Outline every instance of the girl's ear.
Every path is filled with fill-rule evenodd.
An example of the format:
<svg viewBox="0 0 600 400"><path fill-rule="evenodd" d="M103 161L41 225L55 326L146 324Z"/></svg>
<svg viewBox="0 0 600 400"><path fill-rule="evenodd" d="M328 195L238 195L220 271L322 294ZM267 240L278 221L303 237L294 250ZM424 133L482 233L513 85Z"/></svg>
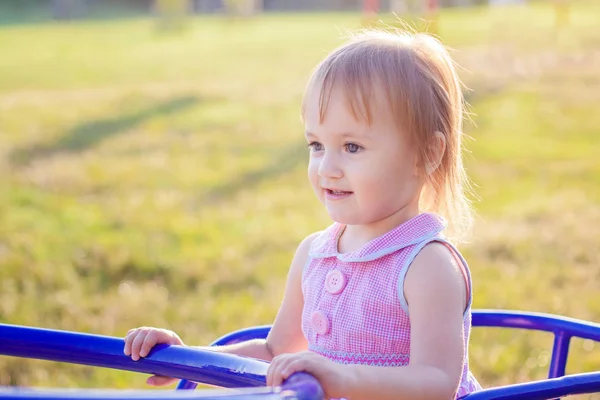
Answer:
<svg viewBox="0 0 600 400"><path fill-rule="evenodd" d="M435 131L432 140L428 154L428 159L425 166L426 171L427 175L431 175L440 165L444 154L446 149L446 140L444 134L438 131Z"/></svg>

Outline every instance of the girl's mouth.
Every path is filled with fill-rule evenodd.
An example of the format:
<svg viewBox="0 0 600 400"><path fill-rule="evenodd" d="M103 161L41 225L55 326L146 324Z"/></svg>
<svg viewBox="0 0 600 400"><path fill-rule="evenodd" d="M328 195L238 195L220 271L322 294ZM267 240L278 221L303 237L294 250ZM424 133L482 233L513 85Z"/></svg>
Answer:
<svg viewBox="0 0 600 400"><path fill-rule="evenodd" d="M334 189L324 189L325 193L327 199L332 200L340 200L348 197L353 194L353 192Z"/></svg>

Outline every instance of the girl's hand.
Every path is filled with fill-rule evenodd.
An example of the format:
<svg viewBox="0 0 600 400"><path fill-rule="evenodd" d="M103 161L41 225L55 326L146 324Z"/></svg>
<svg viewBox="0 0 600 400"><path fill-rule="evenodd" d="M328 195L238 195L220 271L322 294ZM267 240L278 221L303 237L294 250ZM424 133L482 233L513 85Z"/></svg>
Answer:
<svg viewBox="0 0 600 400"><path fill-rule="evenodd" d="M299 353L283 354L275 357L271 363L267 372L267 386L280 386L284 380L290 377L293 373L303 371L312 374L320 383L325 393L325 398L338 398L343 397L344 388L348 378L347 371L342 364L337 364L322 356L310 351L304 351Z"/></svg>
<svg viewBox="0 0 600 400"><path fill-rule="evenodd" d="M176 333L168 330L155 328L143 327L130 330L127 334L125 338L124 354L131 356L132 360L136 361L143 357L146 357L154 346L158 344L181 345L185 345ZM155 375L148 378L147 383L154 386L162 386L174 383L177 379Z"/></svg>

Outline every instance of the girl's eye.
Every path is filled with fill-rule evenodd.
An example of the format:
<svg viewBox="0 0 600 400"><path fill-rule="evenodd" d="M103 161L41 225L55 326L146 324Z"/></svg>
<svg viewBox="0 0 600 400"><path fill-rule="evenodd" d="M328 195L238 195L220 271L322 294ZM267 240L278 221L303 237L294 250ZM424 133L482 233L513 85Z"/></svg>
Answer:
<svg viewBox="0 0 600 400"><path fill-rule="evenodd" d="M347 151L350 153L358 153L362 148L361 146L354 143L347 143L345 146Z"/></svg>
<svg viewBox="0 0 600 400"><path fill-rule="evenodd" d="M312 142L308 144L308 147L311 151L316 152L314 151L319 151L323 150L323 145L320 143L316 142Z"/></svg>

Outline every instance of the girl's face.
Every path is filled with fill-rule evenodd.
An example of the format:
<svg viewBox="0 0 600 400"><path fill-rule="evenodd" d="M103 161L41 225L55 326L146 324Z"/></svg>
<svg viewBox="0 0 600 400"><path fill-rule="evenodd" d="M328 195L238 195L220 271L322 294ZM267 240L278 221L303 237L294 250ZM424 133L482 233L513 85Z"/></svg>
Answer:
<svg viewBox="0 0 600 400"><path fill-rule="evenodd" d="M341 90L333 89L324 121L320 123L319 112L319 90L312 90L306 103L305 114L306 136L310 150L310 159L308 171L309 179L318 198L325 206L331 218L338 223L350 225L381 226L387 230L418 213L418 198L421 186L416 165L417 161L416 152L411 149L403 133L398 128L389 112L374 104L372 125L368 125L366 121L357 121L348 107L346 99Z"/></svg>

